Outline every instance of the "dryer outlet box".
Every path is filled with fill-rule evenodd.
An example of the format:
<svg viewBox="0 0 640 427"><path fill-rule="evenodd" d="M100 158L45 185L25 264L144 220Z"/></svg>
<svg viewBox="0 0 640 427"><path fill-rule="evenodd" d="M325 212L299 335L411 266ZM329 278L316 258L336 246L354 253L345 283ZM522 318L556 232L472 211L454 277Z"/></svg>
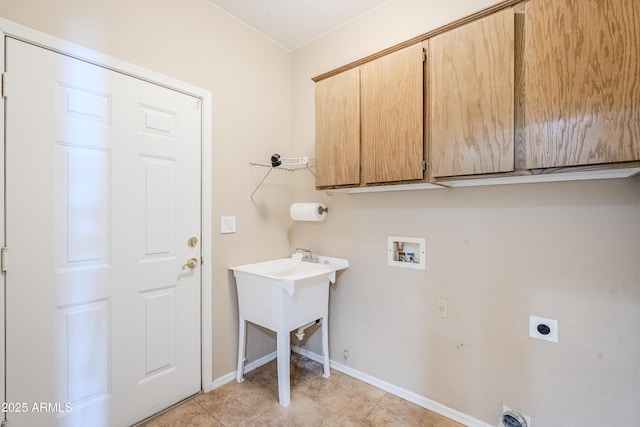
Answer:
<svg viewBox="0 0 640 427"><path fill-rule="evenodd" d="M534 316L530 316L530 329L529 327L530 337L533 338L558 343L558 320L545 318Z"/></svg>
<svg viewBox="0 0 640 427"><path fill-rule="evenodd" d="M523 413L520 409L516 408L511 408L508 406L503 404L502 407L502 414L505 414L507 412L514 411L518 413L524 418L526 423L526 427L534 427L534 422L532 417ZM503 424L500 420L498 427L505 427L504 422Z"/></svg>

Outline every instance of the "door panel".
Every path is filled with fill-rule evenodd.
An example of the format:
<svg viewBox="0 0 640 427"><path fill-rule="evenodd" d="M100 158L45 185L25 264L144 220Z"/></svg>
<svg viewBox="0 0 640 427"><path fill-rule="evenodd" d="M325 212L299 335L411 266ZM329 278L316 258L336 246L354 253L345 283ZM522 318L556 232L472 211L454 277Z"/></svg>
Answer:
<svg viewBox="0 0 640 427"><path fill-rule="evenodd" d="M11 94L6 100L7 245L11 248L11 267L7 274L7 401L29 403L28 412L6 414L12 426L128 426L200 391L200 267L181 269L189 258L200 258L200 246L188 247L188 239L194 235L201 242L200 168L201 118L199 101L193 97L12 39L7 39L7 74L12 77ZM51 403L55 410L33 411L31 404Z"/></svg>
<svg viewBox="0 0 640 427"><path fill-rule="evenodd" d="M175 344L176 332L176 290L174 286L164 289L141 292L139 297L143 299L145 316L144 357L144 367L142 371L141 381L145 381L157 375L176 369L176 348Z"/></svg>
<svg viewBox="0 0 640 427"><path fill-rule="evenodd" d="M108 399L110 391L109 382L110 376L110 343L108 338L111 312L109 300L104 300L86 303L74 304L70 306L57 308L58 363L57 369L60 377L67 379L58 383L58 396L64 396L64 402L73 402L75 406L86 404L92 401Z"/></svg>
<svg viewBox="0 0 640 427"><path fill-rule="evenodd" d="M58 233L59 269L94 266L108 265L110 249L109 231L110 217L110 197L104 195L110 195L110 153L100 148L71 146L64 144L58 144L58 179L56 192L59 196L59 200L57 216L60 220L57 229Z"/></svg>
<svg viewBox="0 0 640 427"><path fill-rule="evenodd" d="M175 256L175 242L173 237L175 233L175 160L159 159L151 157L140 156L140 164L137 166L143 169L143 197L141 201L144 205L141 211L143 212L141 230L144 234L144 253L142 259L147 260L162 257Z"/></svg>

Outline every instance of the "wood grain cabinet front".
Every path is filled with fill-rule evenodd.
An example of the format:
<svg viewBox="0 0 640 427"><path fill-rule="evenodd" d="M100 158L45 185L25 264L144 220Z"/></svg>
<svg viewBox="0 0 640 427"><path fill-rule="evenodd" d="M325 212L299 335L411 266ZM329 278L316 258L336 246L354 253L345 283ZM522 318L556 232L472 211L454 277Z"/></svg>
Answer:
<svg viewBox="0 0 640 427"><path fill-rule="evenodd" d="M640 2L636 0L531 0L526 3L525 23L524 76L524 124L527 169L602 164L640 160Z"/></svg>
<svg viewBox="0 0 640 427"><path fill-rule="evenodd" d="M636 0L505 0L502 4L428 33L419 41L366 60L340 73L316 82L317 188L359 187L408 182L425 182L424 163L428 160L428 182L449 186L517 182L535 182L534 176L551 180L576 179L575 171L583 179L631 175L640 171L640 2ZM425 50L429 60L423 63Z"/></svg>
<svg viewBox="0 0 640 427"><path fill-rule="evenodd" d="M422 43L418 43L316 82L315 106L316 110L316 188L335 188L361 186L419 180L424 179L424 149L423 126L424 75Z"/></svg>
<svg viewBox="0 0 640 427"><path fill-rule="evenodd" d="M509 8L433 37L429 41L430 60L428 64L430 95L428 102L429 113L431 176L442 177L509 172L514 170L514 41L515 33L513 8Z"/></svg>
<svg viewBox="0 0 640 427"><path fill-rule="evenodd" d="M423 129L424 123L423 105L424 101L424 53L422 43L418 43L367 63L361 66L361 114L362 180L363 184L370 184L417 180L423 179L424 147Z"/></svg>
<svg viewBox="0 0 640 427"><path fill-rule="evenodd" d="M357 67L317 82L315 87L316 153L316 187L356 185L360 182L360 72Z"/></svg>

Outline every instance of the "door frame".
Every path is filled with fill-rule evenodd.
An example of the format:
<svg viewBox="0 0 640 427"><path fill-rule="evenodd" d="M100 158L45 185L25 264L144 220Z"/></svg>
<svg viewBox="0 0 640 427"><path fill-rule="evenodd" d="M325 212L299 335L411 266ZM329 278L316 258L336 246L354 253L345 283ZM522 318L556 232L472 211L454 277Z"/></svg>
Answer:
<svg viewBox="0 0 640 427"><path fill-rule="evenodd" d="M214 389L212 366L213 357L212 340L212 225L212 93L207 90L135 65L35 30L0 17L0 71L5 72L5 37L9 36L111 70L193 96L201 101L201 181L201 250L203 261L201 268L201 387L205 393ZM0 132L2 136L0 144L0 222L0 247L5 245L5 207L4 162L5 143L4 136L5 116L4 112L5 104L3 96L0 105ZM4 273L0 273L0 354L0 395L2 402L6 402L5 365L5 282L6 278ZM10 94L10 75L7 91Z"/></svg>

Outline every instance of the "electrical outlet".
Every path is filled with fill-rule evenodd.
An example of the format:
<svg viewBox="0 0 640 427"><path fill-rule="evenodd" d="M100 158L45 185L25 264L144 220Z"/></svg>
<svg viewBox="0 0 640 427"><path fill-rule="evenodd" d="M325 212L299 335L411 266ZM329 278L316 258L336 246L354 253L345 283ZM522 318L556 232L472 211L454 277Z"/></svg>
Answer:
<svg viewBox="0 0 640 427"><path fill-rule="evenodd" d="M437 303L436 311L437 317L444 318L448 318L448 301L445 299L437 299L436 305Z"/></svg>
<svg viewBox="0 0 640 427"><path fill-rule="evenodd" d="M558 320L551 319L534 316L530 316L530 337L534 338L548 341L558 343Z"/></svg>

